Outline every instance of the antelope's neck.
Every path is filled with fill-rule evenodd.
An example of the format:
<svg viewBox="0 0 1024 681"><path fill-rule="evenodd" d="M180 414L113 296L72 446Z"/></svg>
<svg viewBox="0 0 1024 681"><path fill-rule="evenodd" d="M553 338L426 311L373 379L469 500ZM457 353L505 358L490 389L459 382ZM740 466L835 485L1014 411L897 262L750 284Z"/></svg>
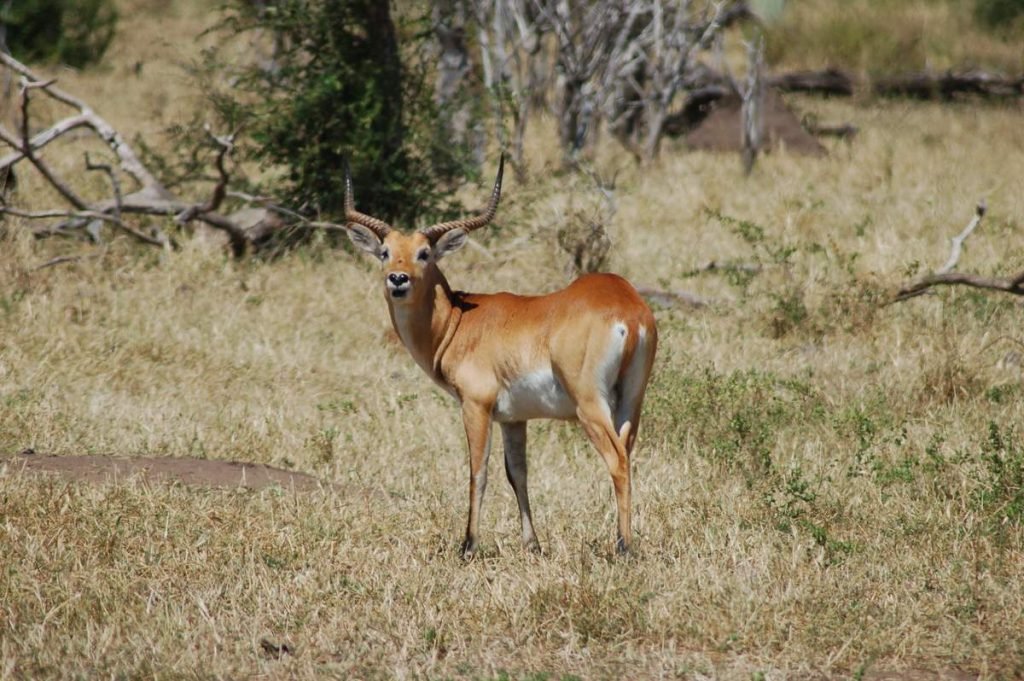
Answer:
<svg viewBox="0 0 1024 681"><path fill-rule="evenodd" d="M426 294L426 299L416 304L398 305L389 300L389 310L395 331L418 365L437 382L450 391L449 387L441 374L440 365L441 359L457 327L461 314L459 309L453 305L449 285L444 278L440 277Z"/></svg>

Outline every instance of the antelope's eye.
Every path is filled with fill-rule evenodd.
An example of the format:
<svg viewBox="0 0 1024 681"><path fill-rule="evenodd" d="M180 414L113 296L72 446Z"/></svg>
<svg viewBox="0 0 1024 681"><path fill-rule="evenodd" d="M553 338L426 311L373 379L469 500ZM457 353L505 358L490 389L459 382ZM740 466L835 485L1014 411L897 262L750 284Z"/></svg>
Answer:
<svg viewBox="0 0 1024 681"><path fill-rule="evenodd" d="M425 262L429 261L430 253L429 249L425 248L420 250L417 254L417 260L422 261L420 262Z"/></svg>
<svg viewBox="0 0 1024 681"><path fill-rule="evenodd" d="M384 261L388 259L389 255L389 251L386 249L381 249L380 252L379 256L382 261Z"/></svg>

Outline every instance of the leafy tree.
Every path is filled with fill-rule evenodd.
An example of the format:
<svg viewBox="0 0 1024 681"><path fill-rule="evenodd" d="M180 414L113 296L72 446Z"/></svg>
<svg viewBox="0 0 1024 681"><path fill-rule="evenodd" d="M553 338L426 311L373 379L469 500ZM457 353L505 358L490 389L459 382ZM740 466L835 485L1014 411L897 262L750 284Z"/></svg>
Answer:
<svg viewBox="0 0 1024 681"><path fill-rule="evenodd" d="M215 31L249 39L269 52L269 57L234 66L222 56L226 51L209 53L202 72L208 85L231 75L233 88L211 88L211 101L223 125L243 131L239 144L242 154L285 171L272 193L285 194L290 204L308 213L340 214L343 204L342 163L346 156L351 164L360 210L408 227L418 219L444 216L450 208L445 190L463 171L462 157L440 138L440 128L424 75L415 62L402 60L402 53L414 54L430 33L397 26L391 16L388 0L272 0L259 3L237 0L225 10L224 20Z"/></svg>
<svg viewBox="0 0 1024 681"><path fill-rule="evenodd" d="M54 61L78 68L99 60L107 49L115 33L118 15L112 0L8 0L0 5L0 38L6 38L7 47L13 56L23 61Z"/></svg>

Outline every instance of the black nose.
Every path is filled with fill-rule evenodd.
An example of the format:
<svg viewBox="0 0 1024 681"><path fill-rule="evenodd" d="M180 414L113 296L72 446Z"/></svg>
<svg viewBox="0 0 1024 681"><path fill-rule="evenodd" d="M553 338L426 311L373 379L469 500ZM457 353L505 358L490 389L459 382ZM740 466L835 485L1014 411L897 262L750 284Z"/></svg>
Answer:
<svg viewBox="0 0 1024 681"><path fill-rule="evenodd" d="M388 274L388 279L391 284L395 286L403 286L409 282L409 276L404 273L393 273Z"/></svg>

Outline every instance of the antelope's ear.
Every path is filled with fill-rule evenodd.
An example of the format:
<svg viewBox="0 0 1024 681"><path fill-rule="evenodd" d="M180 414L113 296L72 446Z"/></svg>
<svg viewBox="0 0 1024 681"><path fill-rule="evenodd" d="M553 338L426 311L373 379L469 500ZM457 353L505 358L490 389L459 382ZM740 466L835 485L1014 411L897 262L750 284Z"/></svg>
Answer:
<svg viewBox="0 0 1024 681"><path fill-rule="evenodd" d="M468 240L467 231L457 228L449 231L444 234L439 238L434 246L434 254L435 260L439 260L451 253L453 253L463 247Z"/></svg>
<svg viewBox="0 0 1024 681"><path fill-rule="evenodd" d="M372 231L363 225L352 223L348 223L347 233L352 243L357 247L378 259L381 257L382 243L378 236Z"/></svg>

